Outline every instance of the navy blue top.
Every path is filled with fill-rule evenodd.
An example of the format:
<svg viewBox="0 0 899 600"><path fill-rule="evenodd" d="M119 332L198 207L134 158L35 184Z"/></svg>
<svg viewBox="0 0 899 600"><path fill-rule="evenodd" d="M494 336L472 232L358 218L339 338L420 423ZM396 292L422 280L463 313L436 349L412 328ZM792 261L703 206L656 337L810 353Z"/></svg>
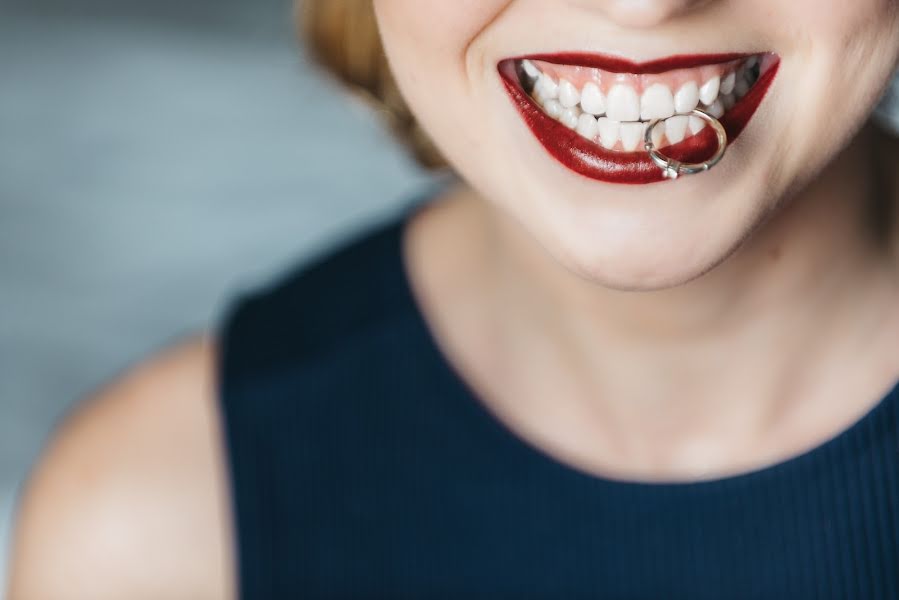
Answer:
<svg viewBox="0 0 899 600"><path fill-rule="evenodd" d="M220 322L219 397L225 427L242 598L450 598L807 599L899 599L899 385L850 427L815 448L771 466L725 478L690 482L639 482L600 477L562 463L515 434L485 407L440 351L411 293L400 246L402 228L412 211L408 209L333 247L271 283L235 298Z"/></svg>

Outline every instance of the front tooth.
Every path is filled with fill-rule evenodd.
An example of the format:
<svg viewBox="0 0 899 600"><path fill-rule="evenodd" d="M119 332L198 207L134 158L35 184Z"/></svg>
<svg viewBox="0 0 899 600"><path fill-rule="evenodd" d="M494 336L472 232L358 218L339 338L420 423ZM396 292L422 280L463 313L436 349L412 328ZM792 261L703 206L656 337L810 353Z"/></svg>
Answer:
<svg viewBox="0 0 899 600"><path fill-rule="evenodd" d="M694 118L700 121L702 120L697 117L689 117L685 115L679 115L667 119L665 123L665 134L670 144L675 144L683 140L685 137L689 119Z"/></svg>
<svg viewBox="0 0 899 600"><path fill-rule="evenodd" d="M690 115L688 118L688 124L689 130L691 134L696 135L706 127L706 121L702 118Z"/></svg>
<svg viewBox="0 0 899 600"><path fill-rule="evenodd" d="M554 119L558 119L563 111L563 107L561 105L558 100L550 99L544 103L544 109L547 114Z"/></svg>
<svg viewBox="0 0 899 600"><path fill-rule="evenodd" d="M723 116L725 109L720 99L716 99L711 105L706 108L706 112L707 112L711 115L717 119Z"/></svg>
<svg viewBox="0 0 899 600"><path fill-rule="evenodd" d="M620 122L610 119L607 117L600 117L597 121L597 126L601 144L606 148L611 150L619 140Z"/></svg>
<svg viewBox="0 0 899 600"><path fill-rule="evenodd" d="M538 79L542 73L540 71L530 60L524 59L521 64L523 70L530 78L534 79Z"/></svg>
<svg viewBox="0 0 899 600"><path fill-rule="evenodd" d="M606 110L606 99L599 88L595 83L590 82L585 85L581 94L581 106L584 111L593 115L602 115Z"/></svg>
<svg viewBox="0 0 899 600"><path fill-rule="evenodd" d="M641 98L641 107L640 120L662 119L666 119L674 114L674 100L670 89L664 85L657 83L647 88L644 92Z"/></svg>
<svg viewBox="0 0 899 600"><path fill-rule="evenodd" d="M641 122L625 122L621 124L619 133L622 146L625 151L634 151L641 142L646 124Z"/></svg>
<svg viewBox="0 0 899 600"><path fill-rule="evenodd" d="M721 81L719 93L722 94L729 94L733 91L736 80L736 76L735 72L731 72Z"/></svg>
<svg viewBox="0 0 899 600"><path fill-rule="evenodd" d="M684 114L688 113L697 107L699 100L699 89L695 82L691 81L682 85L675 95L674 99L675 109L677 113Z"/></svg>
<svg viewBox="0 0 899 600"><path fill-rule="evenodd" d="M559 85L559 100L563 107L568 108L576 106L580 101L580 93L574 85L565 79L561 79Z"/></svg>
<svg viewBox="0 0 899 600"><path fill-rule="evenodd" d="M597 120L594 116L584 113L579 116L577 127L577 132L584 137L591 140L595 138L598 132L598 125Z"/></svg>
<svg viewBox="0 0 899 600"><path fill-rule="evenodd" d="M718 76L714 76L703 84L700 88L699 93L699 97L703 104L709 105L712 104L718 95L720 87L720 79Z"/></svg>
<svg viewBox="0 0 899 600"><path fill-rule="evenodd" d="M610 119L618 121L637 121L640 117L640 100L636 92L632 87L623 84L619 84L612 87L607 98L607 115Z"/></svg>
<svg viewBox="0 0 899 600"><path fill-rule="evenodd" d="M559 117L559 121L567 127L574 130L578 124L580 113L579 109L571 107L563 109Z"/></svg>
<svg viewBox="0 0 899 600"><path fill-rule="evenodd" d="M546 100L558 98L559 88L558 84L545 74L541 74L537 80L535 87L535 93Z"/></svg>

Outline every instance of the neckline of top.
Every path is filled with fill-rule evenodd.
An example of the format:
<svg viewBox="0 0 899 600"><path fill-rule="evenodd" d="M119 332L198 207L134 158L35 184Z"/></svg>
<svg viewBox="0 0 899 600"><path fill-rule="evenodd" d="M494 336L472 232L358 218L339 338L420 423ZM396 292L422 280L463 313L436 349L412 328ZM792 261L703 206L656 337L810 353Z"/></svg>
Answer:
<svg viewBox="0 0 899 600"><path fill-rule="evenodd" d="M389 244L391 267L396 278L404 313L412 319L415 334L419 336L421 345L437 366L437 373L451 389L451 396L464 398L464 408L500 438L502 443L513 452L568 479L584 485L601 487L606 492L634 493L642 491L668 494L710 492L726 488L745 487L780 478L793 482L799 473L815 467L833 468L836 462L861 455L872 443L874 431L880 436L896 436L899 425L899 381L860 417L828 438L796 454L757 468L717 477L692 480L644 480L620 478L595 473L558 459L518 434L489 409L444 353L422 311L412 285L405 257L404 238L409 222L424 202L414 202L407 206L400 217L389 224L386 232L391 240Z"/></svg>

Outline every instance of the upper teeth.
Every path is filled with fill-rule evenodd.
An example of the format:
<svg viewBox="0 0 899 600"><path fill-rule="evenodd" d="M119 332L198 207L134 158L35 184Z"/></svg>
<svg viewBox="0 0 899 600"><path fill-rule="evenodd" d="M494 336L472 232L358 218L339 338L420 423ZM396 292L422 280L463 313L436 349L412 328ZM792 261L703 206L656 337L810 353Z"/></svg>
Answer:
<svg viewBox="0 0 899 600"><path fill-rule="evenodd" d="M538 78L541 73L537 67L529 60L523 60L522 63L523 68L528 76L534 79Z"/></svg>
<svg viewBox="0 0 899 600"><path fill-rule="evenodd" d="M689 113L696 108L699 102L699 88L695 82L691 81L682 85L674 96L675 110L678 114L685 114Z"/></svg>
<svg viewBox="0 0 899 600"><path fill-rule="evenodd" d="M563 78L559 83L559 100L562 105L567 108L577 106L581 100L581 94L575 86Z"/></svg>
<svg viewBox="0 0 899 600"><path fill-rule="evenodd" d="M597 116L606 113L606 98L595 83L589 82L584 87L581 93L581 107L584 112Z"/></svg>
<svg viewBox="0 0 899 600"><path fill-rule="evenodd" d="M724 94L729 94L733 91L736 79L735 72L731 72L725 76L725 78L721 80L720 87L720 92Z"/></svg>
<svg viewBox="0 0 899 600"><path fill-rule="evenodd" d="M625 151L634 150L639 144L648 121L655 119L670 120L658 125L653 131L657 144L661 144L664 136L668 143L676 143L701 131L705 124L703 120L690 116L679 117L675 115L687 115L701 104L703 109L718 119L747 93L756 75L753 69L758 63L757 57L752 57L735 68L729 67L726 73L709 75L701 84L695 80L682 81L674 90L664 81L650 80L641 93L625 79L615 77L604 93L598 79L585 82L581 88L563 77L556 79L544 72L532 61L522 60L522 70L533 86L532 96L543 106L546 113L582 135L611 149L619 143Z"/></svg>
<svg viewBox="0 0 899 600"><path fill-rule="evenodd" d="M666 86L659 83L655 83L645 90L641 98L640 105L640 120L665 119L675 114L675 108L673 95L670 89Z"/></svg>
<svg viewBox="0 0 899 600"><path fill-rule="evenodd" d="M538 75L534 91L535 95L544 99L553 99L558 97L559 89L558 84L550 77L541 73Z"/></svg>
<svg viewBox="0 0 899 600"><path fill-rule="evenodd" d="M640 119L640 109L641 101L636 91L632 87L622 84L615 84L608 93L607 102L607 114L608 118L619 121L636 121Z"/></svg>
<svg viewBox="0 0 899 600"><path fill-rule="evenodd" d="M700 99L704 104L709 105L713 103L717 97L720 90L720 79L718 76L714 76L705 82L699 89L699 95Z"/></svg>

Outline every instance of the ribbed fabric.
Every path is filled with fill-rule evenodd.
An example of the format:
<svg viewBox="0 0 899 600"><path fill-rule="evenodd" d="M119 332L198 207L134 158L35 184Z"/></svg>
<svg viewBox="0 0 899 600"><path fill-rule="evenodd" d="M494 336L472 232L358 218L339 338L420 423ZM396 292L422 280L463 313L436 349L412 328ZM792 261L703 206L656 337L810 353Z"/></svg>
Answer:
<svg viewBox="0 0 899 600"><path fill-rule="evenodd" d="M479 401L440 351L413 298L400 252L401 231L411 211L402 212L281 277L277 282L237 298L220 321L219 393L229 458L242 598L423 598L820 599L899 600L899 384L861 419L818 447L772 466L732 477L688 483L643 483L598 477L561 463L514 434Z"/></svg>

